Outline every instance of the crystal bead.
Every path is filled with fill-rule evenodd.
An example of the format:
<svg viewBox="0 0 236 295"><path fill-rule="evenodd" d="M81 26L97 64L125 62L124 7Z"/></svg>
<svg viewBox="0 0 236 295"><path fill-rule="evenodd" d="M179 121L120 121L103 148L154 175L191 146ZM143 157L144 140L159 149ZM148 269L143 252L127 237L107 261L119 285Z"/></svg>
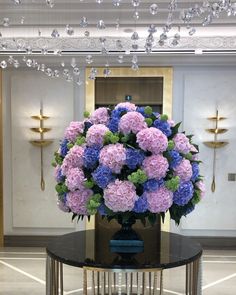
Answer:
<svg viewBox="0 0 236 295"><path fill-rule="evenodd" d="M80 23L80 26L84 28L88 26L88 22L87 17L83 16Z"/></svg>
<svg viewBox="0 0 236 295"><path fill-rule="evenodd" d="M139 38L139 36L137 32L134 32L131 37L131 40L138 40Z"/></svg>
<svg viewBox="0 0 236 295"><path fill-rule="evenodd" d="M134 63L133 63L131 67L132 70L137 71L139 68L138 64Z"/></svg>
<svg viewBox="0 0 236 295"><path fill-rule="evenodd" d="M54 70L53 75L55 76L53 77L59 78L60 74L58 70Z"/></svg>
<svg viewBox="0 0 236 295"><path fill-rule="evenodd" d="M19 68L20 65L18 60L15 60L13 64L13 65L15 68Z"/></svg>
<svg viewBox="0 0 236 295"><path fill-rule="evenodd" d="M121 40L117 39L119 40L116 40L116 46L118 50L122 50L123 48L123 46Z"/></svg>
<svg viewBox="0 0 236 295"><path fill-rule="evenodd" d="M97 24L97 28L100 30L105 29L106 28L105 24L103 20L99 20Z"/></svg>
<svg viewBox="0 0 236 295"><path fill-rule="evenodd" d="M140 0L132 0L132 2L131 2L133 7L138 7L140 4Z"/></svg>
<svg viewBox="0 0 236 295"><path fill-rule="evenodd" d="M80 86L84 83L79 79L78 79L75 81L78 86Z"/></svg>
<svg viewBox="0 0 236 295"><path fill-rule="evenodd" d="M22 0L13 0L13 2L17 5L21 4Z"/></svg>
<svg viewBox="0 0 236 295"><path fill-rule="evenodd" d="M7 68L7 63L4 59L2 62L1 60L0 67L3 69Z"/></svg>
<svg viewBox="0 0 236 295"><path fill-rule="evenodd" d="M20 23L23 24L24 24L25 20L25 17L22 16L20 20Z"/></svg>
<svg viewBox="0 0 236 295"><path fill-rule="evenodd" d="M77 67L76 66L73 70L73 74L77 76L80 75L80 69Z"/></svg>
<svg viewBox="0 0 236 295"><path fill-rule="evenodd" d="M119 7L122 0L114 0L112 1L114 6Z"/></svg>
<svg viewBox="0 0 236 295"><path fill-rule="evenodd" d="M6 17L4 18L3 19L3 25L4 27L8 27L10 24L10 19Z"/></svg>
<svg viewBox="0 0 236 295"><path fill-rule="evenodd" d="M111 70L109 68L105 68L103 72L104 76L104 77L108 77L111 73Z"/></svg>
<svg viewBox="0 0 236 295"><path fill-rule="evenodd" d="M188 31L190 32L188 32L190 36L194 35L196 33L196 29L193 27Z"/></svg>
<svg viewBox="0 0 236 295"><path fill-rule="evenodd" d="M65 64L63 60L61 63L62 68L63 67L65 67Z"/></svg>
<svg viewBox="0 0 236 295"><path fill-rule="evenodd" d="M51 35L53 38L57 38L61 36L60 35L58 31L56 30L58 29L54 29L51 34Z"/></svg>
<svg viewBox="0 0 236 295"><path fill-rule="evenodd" d="M93 63L92 55L87 55L85 59L86 63L89 64Z"/></svg>
<svg viewBox="0 0 236 295"><path fill-rule="evenodd" d="M26 60L26 64L28 67L32 67L33 63L34 62L30 59L28 59Z"/></svg>
<svg viewBox="0 0 236 295"><path fill-rule="evenodd" d="M76 60L77 59L73 58L71 60L71 65L74 69L76 66Z"/></svg>
<svg viewBox="0 0 236 295"><path fill-rule="evenodd" d="M85 37L89 37L90 36L90 32L89 31L85 31L84 34Z"/></svg>
<svg viewBox="0 0 236 295"><path fill-rule="evenodd" d="M70 75L69 74L69 70L68 69L64 69L63 71L63 75L66 76Z"/></svg>
<svg viewBox="0 0 236 295"><path fill-rule="evenodd" d="M66 25L66 31L67 35L71 36L74 35L74 30L70 25Z"/></svg>
<svg viewBox="0 0 236 295"><path fill-rule="evenodd" d="M104 0L96 0L96 3L101 4L103 1Z"/></svg>
<svg viewBox="0 0 236 295"><path fill-rule="evenodd" d="M51 8L53 8L55 4L54 1L55 0L46 0L46 5L50 7Z"/></svg>
<svg viewBox="0 0 236 295"><path fill-rule="evenodd" d="M152 15L156 15L158 12L158 5L154 3L154 4L151 5L149 10Z"/></svg>
<svg viewBox="0 0 236 295"><path fill-rule="evenodd" d="M133 45L132 43L132 49L134 50L138 50L138 44L134 43Z"/></svg>
<svg viewBox="0 0 236 295"><path fill-rule="evenodd" d="M135 11L133 15L134 20L135 19L139 19L139 12L137 11Z"/></svg>
<svg viewBox="0 0 236 295"><path fill-rule="evenodd" d="M148 29L148 32L153 34L154 33L157 31L156 26L153 24L151 24Z"/></svg>
<svg viewBox="0 0 236 295"><path fill-rule="evenodd" d="M138 59L136 55L133 55L132 59L132 63L137 63L138 61Z"/></svg>
<svg viewBox="0 0 236 295"><path fill-rule="evenodd" d="M123 60L123 55L119 55L117 61L118 59L118 61L121 65L124 61Z"/></svg>
<svg viewBox="0 0 236 295"><path fill-rule="evenodd" d="M53 72L51 68L47 68L45 71L45 74L50 77L52 76Z"/></svg>

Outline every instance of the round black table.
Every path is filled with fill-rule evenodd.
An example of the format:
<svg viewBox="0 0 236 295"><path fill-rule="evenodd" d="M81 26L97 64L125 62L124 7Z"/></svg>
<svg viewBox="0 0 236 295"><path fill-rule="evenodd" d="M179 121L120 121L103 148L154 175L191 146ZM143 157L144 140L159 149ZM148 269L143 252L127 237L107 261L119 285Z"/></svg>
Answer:
<svg viewBox="0 0 236 295"><path fill-rule="evenodd" d="M116 253L112 253L109 246L109 241L114 233L113 229L107 229L101 233L94 230L90 230L71 233L59 237L49 244L47 248L46 285L46 295L52 295L63 294L63 264L69 265L85 269L100 269L108 271L111 270L115 271L122 270L123 272L144 270L161 270L186 265L186 294L193 295L201 295L201 261L202 249L200 245L187 237L167 232L155 232L144 229L137 230L144 241L144 249L142 253L131 255L125 258ZM83 294L87 294L85 289Z"/></svg>

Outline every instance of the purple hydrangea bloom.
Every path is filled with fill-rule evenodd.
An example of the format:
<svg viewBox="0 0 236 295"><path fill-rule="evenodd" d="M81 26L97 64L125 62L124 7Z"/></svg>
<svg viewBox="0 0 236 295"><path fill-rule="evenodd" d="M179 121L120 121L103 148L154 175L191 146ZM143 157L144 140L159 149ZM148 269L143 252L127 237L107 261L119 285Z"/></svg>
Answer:
<svg viewBox="0 0 236 295"><path fill-rule="evenodd" d="M60 152L61 156L65 157L67 154L69 149L68 149L67 145L69 141L66 139L65 139L61 142L60 147Z"/></svg>
<svg viewBox="0 0 236 295"><path fill-rule="evenodd" d="M164 180L162 179L158 180L154 179L150 179L146 181L143 185L144 190L147 191L154 191L161 187L164 183Z"/></svg>
<svg viewBox="0 0 236 295"><path fill-rule="evenodd" d="M153 126L157 128L163 132L167 137L171 136L172 133L171 128L168 122L167 121L163 121L159 119L158 119L154 121Z"/></svg>
<svg viewBox="0 0 236 295"><path fill-rule="evenodd" d="M180 156L179 152L176 151L176 150L173 150L169 151L169 154L171 158L170 167L171 169L172 167L172 169L177 167L181 162L182 160L182 156Z"/></svg>
<svg viewBox="0 0 236 295"><path fill-rule="evenodd" d="M120 120L119 117L114 117L109 121L108 126L109 130L114 133L117 132L118 132L118 128Z"/></svg>
<svg viewBox="0 0 236 295"><path fill-rule="evenodd" d="M191 180L195 182L199 175L199 166L197 162L193 162L192 165L192 176Z"/></svg>
<svg viewBox="0 0 236 295"><path fill-rule="evenodd" d="M94 147L87 147L85 148L83 157L84 161L84 166L89 169L94 169L96 166L98 162L99 156L100 148L96 146L92 146Z"/></svg>
<svg viewBox="0 0 236 295"><path fill-rule="evenodd" d="M137 166L140 166L145 158L144 152L143 151L131 148L127 148L129 149L126 149L126 165L131 169L136 169Z"/></svg>
<svg viewBox="0 0 236 295"><path fill-rule="evenodd" d="M174 203L180 206L183 206L187 204L191 199L193 197L194 189L193 185L191 181L187 181L185 182L181 182L179 187L177 191L175 193L174 191L174 196L173 201Z"/></svg>
<svg viewBox="0 0 236 295"><path fill-rule="evenodd" d="M148 208L147 199L145 195L142 195L142 197L141 195L135 203L134 207L132 211L134 211L136 213L143 213L148 210Z"/></svg>
<svg viewBox="0 0 236 295"><path fill-rule="evenodd" d="M98 166L98 167L92 174L92 176L94 180L99 187L103 189L113 180L114 180L114 177L110 168L105 166Z"/></svg>

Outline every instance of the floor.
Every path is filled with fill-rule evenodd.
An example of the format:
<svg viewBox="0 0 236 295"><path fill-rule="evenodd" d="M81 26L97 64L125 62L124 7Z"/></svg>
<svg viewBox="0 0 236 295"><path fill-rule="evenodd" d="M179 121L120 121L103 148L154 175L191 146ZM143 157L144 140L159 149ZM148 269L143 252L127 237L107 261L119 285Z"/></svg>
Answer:
<svg viewBox="0 0 236 295"><path fill-rule="evenodd" d="M45 295L45 250L41 248L0 248L0 295ZM236 295L236 251L209 251L204 251L203 262L203 295ZM185 267L181 267L174 269L164 271L164 283L165 295L170 294L180 295L184 294L185 274L184 276ZM76 268L64 266L65 295L74 294L82 294L82 274L80 270Z"/></svg>

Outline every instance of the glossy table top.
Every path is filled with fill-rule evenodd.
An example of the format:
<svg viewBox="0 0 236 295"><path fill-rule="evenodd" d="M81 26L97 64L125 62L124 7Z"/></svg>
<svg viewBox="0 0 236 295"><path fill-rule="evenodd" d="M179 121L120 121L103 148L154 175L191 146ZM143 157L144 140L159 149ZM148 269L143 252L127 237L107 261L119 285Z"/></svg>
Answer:
<svg viewBox="0 0 236 295"><path fill-rule="evenodd" d="M125 259L115 253L111 253L109 246L109 241L114 233L114 229L107 229L101 233L94 230L91 230L76 232L64 235L57 238L52 242L48 244L47 250L47 254L54 259L66 264L78 267L89 266L104 268L134 269L155 268L171 268L187 264L195 260L200 257L202 253L201 245L186 237L172 233L162 232L158 232L151 230L141 229L137 231L144 241L144 252L132 255Z"/></svg>

